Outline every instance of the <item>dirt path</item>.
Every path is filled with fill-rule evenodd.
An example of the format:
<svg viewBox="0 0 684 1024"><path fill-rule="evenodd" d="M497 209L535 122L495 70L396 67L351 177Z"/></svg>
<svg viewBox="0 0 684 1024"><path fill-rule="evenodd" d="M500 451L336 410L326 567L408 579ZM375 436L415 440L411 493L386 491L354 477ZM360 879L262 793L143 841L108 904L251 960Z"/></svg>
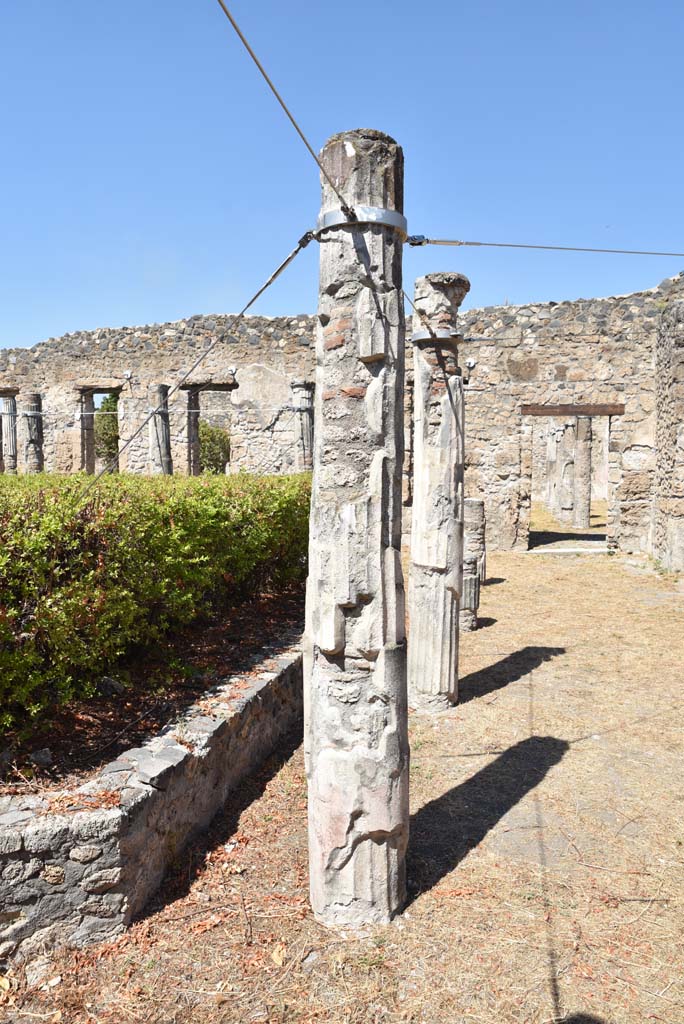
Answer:
<svg viewBox="0 0 684 1024"><path fill-rule="evenodd" d="M185 855L155 908L117 944L70 957L51 968L45 978L63 978L45 992L10 991L4 998L8 1021L30 1021L56 1010L70 1023L285 1022L460 1024L537 1024L561 1019L576 1024L629 1024L647 1021L684 1022L682 723L684 659L684 585L618 558L520 554L491 556L481 610L486 626L462 639L462 703L438 717L412 716L412 825L409 908L393 925L359 939L330 934L312 922L307 905L305 791L301 751L287 752L232 802L203 843Z"/></svg>

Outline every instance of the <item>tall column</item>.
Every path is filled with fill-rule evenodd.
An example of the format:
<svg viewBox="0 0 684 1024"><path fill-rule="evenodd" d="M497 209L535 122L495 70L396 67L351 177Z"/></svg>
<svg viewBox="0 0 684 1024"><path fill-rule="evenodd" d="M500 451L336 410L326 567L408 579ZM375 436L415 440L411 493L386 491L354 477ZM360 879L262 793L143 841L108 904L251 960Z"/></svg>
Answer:
<svg viewBox="0 0 684 1024"><path fill-rule="evenodd" d="M156 410L149 421L150 463L150 472L171 475L173 471L171 456L171 441L168 399L169 388L166 384L150 387L149 394L152 409Z"/></svg>
<svg viewBox="0 0 684 1024"><path fill-rule="evenodd" d="M4 455L3 440L3 417L4 416L0 415L0 473L4 473L5 471Z"/></svg>
<svg viewBox="0 0 684 1024"><path fill-rule="evenodd" d="M573 519L574 495L574 467L576 430L575 421L564 423L558 454L558 477L559 481L558 496L558 517L561 522L570 523Z"/></svg>
<svg viewBox="0 0 684 1024"><path fill-rule="evenodd" d="M549 510L557 517L559 506L559 498L558 491L559 487L558 472L558 452L560 440L560 433L551 423L547 437L546 480L547 487L546 496L546 503Z"/></svg>
<svg viewBox="0 0 684 1024"><path fill-rule="evenodd" d="M24 407L24 415L26 419L25 451L24 456L26 474L33 474L43 470L43 427L42 402L40 394L32 393L21 396Z"/></svg>
<svg viewBox="0 0 684 1024"><path fill-rule="evenodd" d="M409 582L409 606L408 689L411 706L440 709L458 700L458 636L463 547L463 392L457 352L457 311L470 286L468 279L457 273L438 273L416 280L415 305L420 314L413 318L414 411L413 454L413 506Z"/></svg>
<svg viewBox="0 0 684 1024"><path fill-rule="evenodd" d="M386 134L364 129L332 136L321 153L322 164L356 214L358 221L352 224L326 180L322 179L319 315L315 404L314 463L305 644L305 746L309 800L310 890L314 915L324 925L345 927L388 922L405 901L405 857L408 835L408 749L404 591L400 559L404 321L402 297L402 235L395 226L403 222L403 153Z"/></svg>
<svg viewBox="0 0 684 1024"><path fill-rule="evenodd" d="M573 522L574 527L585 529L590 527L592 461L592 422L589 416L578 416L576 423L576 433L574 467L574 489Z"/></svg>
<svg viewBox="0 0 684 1024"><path fill-rule="evenodd" d="M200 458L199 424L200 410L200 398L199 391L195 388L191 388L187 393L187 426L188 448L188 475L197 476L201 473Z"/></svg>
<svg viewBox="0 0 684 1024"><path fill-rule="evenodd" d="M95 426L94 422L95 412L94 395L92 391L85 389L79 392L76 420L76 427L73 451L74 451L73 466L76 471L84 471L90 474L94 473L95 467Z"/></svg>
<svg viewBox="0 0 684 1024"><path fill-rule="evenodd" d="M315 386L312 382L298 380L291 383L292 404L294 412L294 435L295 457L294 464L296 472L306 472L311 471L313 464L313 396Z"/></svg>
<svg viewBox="0 0 684 1024"><path fill-rule="evenodd" d="M17 471L17 405L15 396L4 396L3 401L3 459L6 474L16 475Z"/></svg>

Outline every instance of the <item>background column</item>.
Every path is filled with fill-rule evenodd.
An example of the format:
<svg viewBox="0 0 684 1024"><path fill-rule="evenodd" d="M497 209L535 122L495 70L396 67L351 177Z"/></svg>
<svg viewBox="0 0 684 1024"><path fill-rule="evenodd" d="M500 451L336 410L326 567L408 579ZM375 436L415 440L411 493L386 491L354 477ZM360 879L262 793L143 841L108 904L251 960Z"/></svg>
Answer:
<svg viewBox="0 0 684 1024"><path fill-rule="evenodd" d="M22 401L24 408L24 415L26 419L25 448L24 456L26 474L32 474L43 471L43 429L42 402L40 394L30 393L22 396Z"/></svg>
<svg viewBox="0 0 684 1024"><path fill-rule="evenodd" d="M573 524L575 528L590 528L591 504L592 452L592 422L590 417L578 415L576 423L576 431L574 473L574 493Z"/></svg>
<svg viewBox="0 0 684 1024"><path fill-rule="evenodd" d="M5 396L3 400L3 454L5 473L16 476L17 470L17 411L16 396Z"/></svg>
<svg viewBox="0 0 684 1024"><path fill-rule="evenodd" d="M410 556L408 679L409 699L412 706L441 709L456 701L458 688L458 637L463 548L463 391L457 353L457 312L471 284L462 274L430 274L416 281L415 305L420 314L413 317L414 408L413 457L413 511Z"/></svg>
<svg viewBox="0 0 684 1024"><path fill-rule="evenodd" d="M291 385L292 403L294 416L295 472L306 472L311 471L313 464L313 396L315 385L308 381L293 381Z"/></svg>

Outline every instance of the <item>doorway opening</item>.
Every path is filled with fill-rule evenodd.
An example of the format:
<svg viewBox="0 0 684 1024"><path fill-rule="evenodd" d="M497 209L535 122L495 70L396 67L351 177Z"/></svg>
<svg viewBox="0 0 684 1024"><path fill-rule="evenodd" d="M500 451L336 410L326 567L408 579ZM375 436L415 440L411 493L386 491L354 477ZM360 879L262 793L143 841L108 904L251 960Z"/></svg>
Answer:
<svg viewBox="0 0 684 1024"><path fill-rule="evenodd" d="M590 553L606 551L609 495L608 462L611 416L621 414L625 408L611 405L583 405L549 406L523 406L522 413L531 417L532 458L531 462L529 550L564 550Z"/></svg>

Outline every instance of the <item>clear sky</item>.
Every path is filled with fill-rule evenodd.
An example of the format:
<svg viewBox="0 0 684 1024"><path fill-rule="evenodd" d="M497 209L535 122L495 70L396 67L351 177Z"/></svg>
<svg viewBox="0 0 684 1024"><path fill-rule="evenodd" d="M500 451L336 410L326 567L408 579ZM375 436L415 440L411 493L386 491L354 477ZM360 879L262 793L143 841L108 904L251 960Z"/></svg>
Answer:
<svg viewBox="0 0 684 1024"><path fill-rule="evenodd" d="M215 0L1 0L0 13L0 347L28 344L69 331L171 320L198 313L238 310L315 219L319 204L318 171L238 42ZM345 0L339 4L310 0L229 0L230 7L318 150L333 132L363 126L384 130L403 144L406 167L406 209L410 232L442 237L684 251L684 136L682 132L684 7L679 0L624 0L456 2L452 0ZM648 288L684 268L684 259L434 248L406 251L405 284L410 294L415 276L435 270L460 270L471 278L470 306L604 295ZM263 315L315 311L318 254L313 244L255 308Z"/></svg>

